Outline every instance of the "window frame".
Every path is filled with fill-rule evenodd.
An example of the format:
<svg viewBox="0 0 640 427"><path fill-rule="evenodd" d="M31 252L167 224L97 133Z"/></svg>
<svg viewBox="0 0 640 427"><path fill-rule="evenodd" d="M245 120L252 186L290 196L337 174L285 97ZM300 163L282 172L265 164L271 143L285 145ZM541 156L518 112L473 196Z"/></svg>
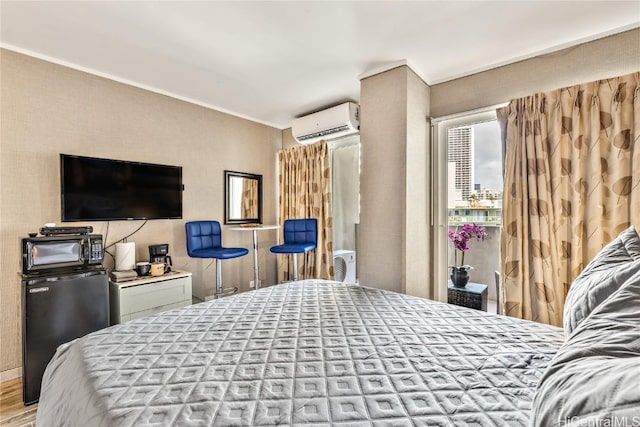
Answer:
<svg viewBox="0 0 640 427"><path fill-rule="evenodd" d="M431 155L432 163L432 175L431 179L432 185L432 206L433 256L434 300L447 302L447 283L449 274L448 259L449 242L447 237L448 219L448 192L441 189L448 189L448 164L447 129L498 120L496 110L507 104L502 104L462 113L431 119L432 142L433 142Z"/></svg>

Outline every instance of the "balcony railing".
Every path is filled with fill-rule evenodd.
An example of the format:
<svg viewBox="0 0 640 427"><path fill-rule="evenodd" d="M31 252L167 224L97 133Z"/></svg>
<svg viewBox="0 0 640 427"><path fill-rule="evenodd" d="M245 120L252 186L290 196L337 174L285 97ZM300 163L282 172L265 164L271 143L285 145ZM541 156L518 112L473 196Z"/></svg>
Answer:
<svg viewBox="0 0 640 427"><path fill-rule="evenodd" d="M450 215L448 218L448 222L449 226L454 226L467 224L472 223L479 225L491 227L496 227L501 225L501 215Z"/></svg>

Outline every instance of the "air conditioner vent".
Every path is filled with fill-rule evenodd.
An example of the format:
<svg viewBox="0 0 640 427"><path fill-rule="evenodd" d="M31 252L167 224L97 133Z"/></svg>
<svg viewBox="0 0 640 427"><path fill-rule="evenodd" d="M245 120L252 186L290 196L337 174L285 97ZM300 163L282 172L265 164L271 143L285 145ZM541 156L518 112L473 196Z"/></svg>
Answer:
<svg viewBox="0 0 640 427"><path fill-rule="evenodd" d="M343 282L345 279L347 271L347 266L346 262L343 258L338 256L334 258L334 272L335 280L341 282Z"/></svg>
<svg viewBox="0 0 640 427"><path fill-rule="evenodd" d="M345 250L336 250L334 253L334 274L335 280L343 283L356 284L356 255L355 251Z"/></svg>
<svg viewBox="0 0 640 427"><path fill-rule="evenodd" d="M347 131L350 129L348 125L344 125L338 127L318 132L298 137L296 138L301 141L305 141L311 139L316 139L320 138L324 136L335 134L341 132Z"/></svg>

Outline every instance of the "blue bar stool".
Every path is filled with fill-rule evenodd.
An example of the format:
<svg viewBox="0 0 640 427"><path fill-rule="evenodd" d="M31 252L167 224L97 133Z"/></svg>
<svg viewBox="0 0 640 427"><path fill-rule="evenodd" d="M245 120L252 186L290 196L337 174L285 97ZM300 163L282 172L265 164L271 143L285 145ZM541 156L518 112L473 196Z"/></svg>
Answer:
<svg viewBox="0 0 640 427"><path fill-rule="evenodd" d="M222 247L220 222L216 221L192 221L185 223L187 252L190 257L195 258L201 258L216 259L216 290L215 297L220 298L225 295L231 294L237 292L238 288L223 288L222 283L222 274L221 261L224 259L230 259L240 257L248 254L248 249L244 248L228 248Z"/></svg>
<svg viewBox="0 0 640 427"><path fill-rule="evenodd" d="M278 254L293 254L294 280L298 280L297 254L301 253L305 253L315 249L317 245L317 221L314 217L313 219L293 219L285 220L283 228L284 240L284 244L271 247L270 252Z"/></svg>

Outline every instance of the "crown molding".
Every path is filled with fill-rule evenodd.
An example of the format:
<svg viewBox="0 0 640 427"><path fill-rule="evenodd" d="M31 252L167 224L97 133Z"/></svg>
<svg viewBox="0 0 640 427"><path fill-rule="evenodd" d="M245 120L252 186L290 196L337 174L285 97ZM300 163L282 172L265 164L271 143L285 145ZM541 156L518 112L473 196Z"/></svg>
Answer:
<svg viewBox="0 0 640 427"><path fill-rule="evenodd" d="M358 76L359 80L363 80L369 77L386 72L399 67L405 66L412 70L425 84L429 86L429 84L421 71L412 63L407 59L402 59L402 60L390 62L370 69L366 71Z"/></svg>

